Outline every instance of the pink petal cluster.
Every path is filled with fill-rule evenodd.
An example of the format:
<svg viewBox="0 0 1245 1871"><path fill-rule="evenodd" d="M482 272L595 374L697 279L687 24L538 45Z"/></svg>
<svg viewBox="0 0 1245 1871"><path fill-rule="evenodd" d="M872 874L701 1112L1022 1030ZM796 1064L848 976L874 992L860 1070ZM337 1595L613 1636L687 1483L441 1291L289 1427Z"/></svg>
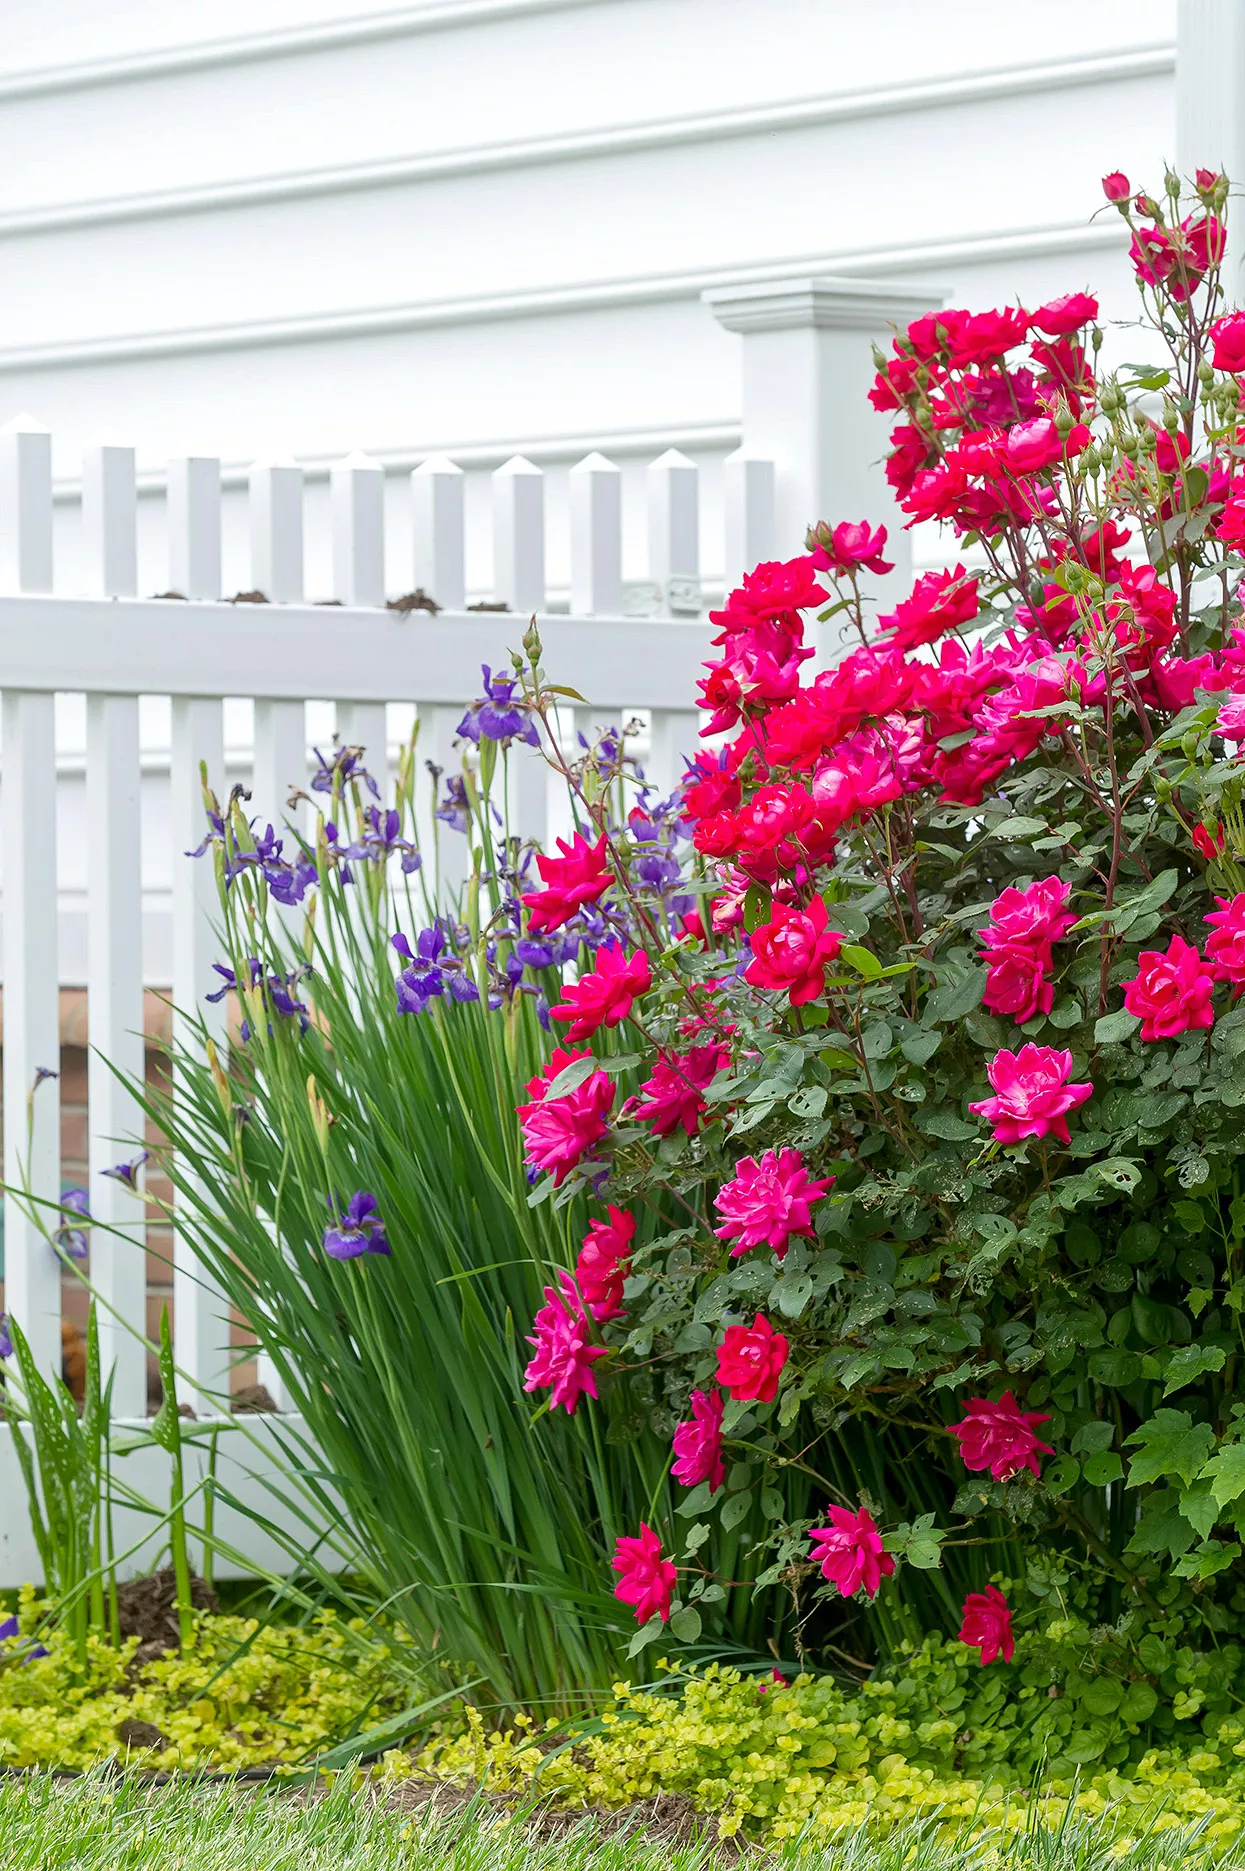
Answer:
<svg viewBox="0 0 1245 1871"><path fill-rule="evenodd" d="M989 1470L995 1481L1006 1481L1025 1468L1040 1477L1039 1454L1053 1454L1053 1449L1039 1441L1034 1432L1050 1415L1021 1411L1010 1389L997 1400L974 1398L965 1404L967 1415L950 1431L958 1440L966 1467L972 1471Z"/></svg>
<svg viewBox="0 0 1245 1871"><path fill-rule="evenodd" d="M1166 951L1143 951L1138 955L1138 974L1123 987L1125 1008L1141 1019L1140 1037L1146 1041L1173 1038L1186 1030L1211 1028L1214 1018L1212 1001L1215 978L1196 947L1174 933Z"/></svg>
<svg viewBox="0 0 1245 1871"><path fill-rule="evenodd" d="M537 855L536 862L545 890L524 895L521 900L530 912L529 930L534 934L558 928L578 912L585 904L596 902L617 879L609 870L605 833L592 845L577 831L570 844L560 838L556 841L561 857Z"/></svg>
<svg viewBox="0 0 1245 1871"><path fill-rule="evenodd" d="M984 1593L969 1593L964 1601L962 1626L958 1635L962 1643L979 1649L981 1666L988 1666L1000 1657L1009 1663L1015 1653L1010 1611L1003 1593L996 1586L988 1585Z"/></svg>
<svg viewBox="0 0 1245 1871"><path fill-rule="evenodd" d="M534 1354L526 1369L524 1389L529 1392L544 1388L551 1388L550 1409L562 1408L573 1415L581 1395L598 1396L592 1364L607 1354L605 1348L589 1344L589 1323L580 1294L571 1275L564 1270L559 1274L559 1286L544 1288L546 1303L533 1318L533 1334L526 1341L534 1347Z"/></svg>
<svg viewBox="0 0 1245 1871"><path fill-rule="evenodd" d="M884 560L882 556L887 543L887 529L883 524L873 528L867 520L859 522L841 522L831 529L824 527L815 530L819 543L810 555L811 561L818 569L849 575L860 567L881 576L894 569L893 564Z"/></svg>
<svg viewBox="0 0 1245 1871"><path fill-rule="evenodd" d="M662 1559L660 1537L641 1521L639 1536L619 1536L612 1562L613 1569L621 1575L613 1593L617 1600L633 1606L637 1623L644 1626L656 1614L664 1622L669 1619L672 1598L677 1579L677 1569L673 1562Z"/></svg>
<svg viewBox="0 0 1245 1871"><path fill-rule="evenodd" d="M752 985L767 990L786 990L794 1007L818 998L824 991L827 965L838 955L842 940L841 934L828 928L828 911L823 898L817 895L805 910L774 900L769 921L754 928L751 934L752 959L743 977Z"/></svg>
<svg viewBox="0 0 1245 1871"><path fill-rule="evenodd" d="M1053 944L1061 939L1077 919L1066 907L1070 888L1057 876L1038 880L1024 890L1009 886L992 902L989 925L978 932L983 941L982 957L989 968L982 1002L994 1014L1010 1014L1019 1025L1051 1010L1055 991L1049 975L1053 967Z"/></svg>
<svg viewBox="0 0 1245 1871"><path fill-rule="evenodd" d="M631 1107L633 1114L650 1125L657 1136L666 1136L681 1125L687 1135L694 1135L708 1106L702 1093L731 1058L728 1047L715 1042L689 1048L687 1052L660 1058L640 1088L641 1094Z"/></svg>
<svg viewBox="0 0 1245 1871"><path fill-rule="evenodd" d="M1214 928L1206 943L1206 955L1216 979L1233 983L1233 999L1245 992L1245 893L1239 893L1230 899L1216 896L1217 910L1208 914L1204 920Z"/></svg>
<svg viewBox="0 0 1245 1871"><path fill-rule="evenodd" d="M767 1319L758 1311L751 1327L731 1326L726 1329L717 1350L717 1381L734 1400L772 1402L776 1394L781 1373L788 1360L789 1345L785 1335L776 1332Z"/></svg>
<svg viewBox="0 0 1245 1871"><path fill-rule="evenodd" d="M596 1320L603 1323L621 1315L623 1286L630 1270L630 1247L636 1228L636 1217L611 1204L608 1209L608 1221L592 1220L577 1257L575 1279L586 1306Z"/></svg>
<svg viewBox="0 0 1245 1871"><path fill-rule="evenodd" d="M720 1391L693 1390L689 1398L693 1418L676 1426L673 1437L673 1448L676 1459L672 1468L673 1477L684 1486L692 1487L707 1480L712 1495L725 1484L725 1466L722 1453L722 1424L724 1401Z"/></svg>
<svg viewBox="0 0 1245 1871"><path fill-rule="evenodd" d="M527 1160L539 1170L552 1173L557 1187L607 1131L606 1118L614 1102L615 1086L606 1073L596 1070L581 1085L557 1098L547 1098L548 1087L561 1071L578 1059L592 1056L585 1050L571 1052L558 1047L552 1056L547 1076L533 1078L527 1084L528 1102L516 1107L527 1152Z"/></svg>
<svg viewBox="0 0 1245 1871"><path fill-rule="evenodd" d="M887 648L906 649L933 641L950 630L974 621L978 613L978 579L967 574L962 564L951 571L926 573L918 579L910 596L899 604L894 612L878 619L879 627L887 635Z"/></svg>
<svg viewBox="0 0 1245 1871"><path fill-rule="evenodd" d="M573 1042L587 1039L602 1026L614 1028L630 1015L634 1000L651 990L652 982L647 953L642 948L625 957L621 943L613 940L598 948L595 968L564 989L565 1000L550 1009L550 1017L558 1023L570 1022L566 1038Z"/></svg>
<svg viewBox="0 0 1245 1871"><path fill-rule="evenodd" d="M830 1506L828 1510L829 1527L810 1529L811 1556L827 1581L835 1585L843 1598L853 1597L861 1589L870 1600L876 1596L882 1579L895 1573L894 1558L884 1550L882 1537L870 1513L863 1507L854 1513L842 1507Z"/></svg>
<svg viewBox="0 0 1245 1871"><path fill-rule="evenodd" d="M713 1204L726 1220L715 1232L717 1238L737 1243L730 1252L734 1258L762 1244L772 1247L779 1259L784 1258L792 1235L812 1235L811 1204L832 1188L835 1178L810 1179L799 1151L790 1146L766 1151L759 1162L750 1156L738 1160L735 1177L721 1188Z"/></svg>
<svg viewBox="0 0 1245 1871"><path fill-rule="evenodd" d="M1070 1140L1066 1115L1093 1096L1092 1082L1067 1083L1074 1064L1071 1053L1029 1042L1017 1054L1001 1048L987 1067L987 1075L997 1095L969 1105L969 1110L990 1120L995 1141L1006 1145L1051 1134L1065 1146Z"/></svg>

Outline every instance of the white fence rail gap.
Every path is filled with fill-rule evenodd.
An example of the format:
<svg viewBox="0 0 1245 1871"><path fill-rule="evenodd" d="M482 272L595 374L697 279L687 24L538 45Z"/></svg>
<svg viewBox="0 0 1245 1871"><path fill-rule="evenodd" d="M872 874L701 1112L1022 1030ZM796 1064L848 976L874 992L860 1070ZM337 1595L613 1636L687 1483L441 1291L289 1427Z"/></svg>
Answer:
<svg viewBox="0 0 1245 1871"><path fill-rule="evenodd" d="M51 437L24 418L0 432L0 879L3 896L4 1179L53 1204L62 1195L56 1089L33 1090L59 1064L56 697L84 696L90 1197L91 1210L120 1233L93 1236L91 1276L117 1317L103 1327L121 1417L145 1415L145 1250L142 1199L102 1171L139 1149L140 1112L105 1060L142 1075L142 985L154 979L144 947L140 710L146 697L166 698L170 724L168 841L171 888L170 988L183 1041L188 1015L225 1017L204 1002L218 954L213 869L186 856L204 836L199 763L225 793L224 707L241 696L253 703L253 743L245 772L255 814L280 824L291 787L308 784L308 704L334 704L341 740L366 745L371 769L386 772L389 710L398 703L420 720L420 756L451 767L453 735L464 705L480 691L482 663L504 669L533 612L538 614L546 667L588 699L575 724L604 725L636 710L650 713L654 780L669 786L696 747L699 722L691 702L713 630L699 613L697 467L672 449L651 466L646 487L651 566L639 599L648 616L623 616L621 474L603 455L592 454L572 472L570 552L575 614L545 614L543 473L516 457L494 475L495 610L463 610L463 475L451 460L433 457L411 473L411 580L445 605L438 613L385 607L382 469L353 454L332 473L333 605L303 601L303 472L290 461L257 462L249 479L252 602L221 599L221 464L203 455L170 462L167 478L169 596L136 596L135 451L113 442L89 451L82 467L86 592L60 592L53 581ZM47 1370L59 1370L61 1266L54 1248L12 1198L6 1203L5 1300ZM226 1310L179 1236L174 1239L174 1312L178 1364L208 1393L226 1391L229 1355ZM773 513L773 464L751 455L731 482L732 528L751 552L767 548ZM551 825L548 771L526 751L516 791L521 834L543 840Z"/></svg>

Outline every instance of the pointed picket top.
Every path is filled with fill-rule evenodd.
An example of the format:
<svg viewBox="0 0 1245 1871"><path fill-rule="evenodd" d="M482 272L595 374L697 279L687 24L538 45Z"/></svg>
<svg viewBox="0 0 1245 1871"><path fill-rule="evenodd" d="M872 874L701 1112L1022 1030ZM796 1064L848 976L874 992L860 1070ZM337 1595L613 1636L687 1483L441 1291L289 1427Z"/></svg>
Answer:
<svg viewBox="0 0 1245 1871"><path fill-rule="evenodd" d="M617 465L599 451L594 450L573 465L570 473L595 472L607 472L616 474L621 472Z"/></svg>
<svg viewBox="0 0 1245 1871"><path fill-rule="evenodd" d="M416 475L427 477L439 474L462 476L464 471L452 458L442 452L426 457L412 473Z"/></svg>
<svg viewBox="0 0 1245 1871"><path fill-rule="evenodd" d="M46 435L50 434L49 428L28 412L21 412L0 427L0 434L29 434Z"/></svg>
<svg viewBox="0 0 1245 1871"><path fill-rule="evenodd" d="M495 472L494 477L529 476L543 478L543 470L522 455L516 454L503 463Z"/></svg>
<svg viewBox="0 0 1245 1871"><path fill-rule="evenodd" d="M677 468L697 469L697 464L689 457L677 448L672 446L665 451L649 465L649 471Z"/></svg>

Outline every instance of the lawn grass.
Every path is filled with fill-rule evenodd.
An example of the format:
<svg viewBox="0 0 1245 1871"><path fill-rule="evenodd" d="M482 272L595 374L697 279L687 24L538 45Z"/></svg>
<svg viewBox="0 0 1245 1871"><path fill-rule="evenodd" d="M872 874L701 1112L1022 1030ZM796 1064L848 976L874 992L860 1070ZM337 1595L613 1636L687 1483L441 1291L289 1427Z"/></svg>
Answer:
<svg viewBox="0 0 1245 1871"><path fill-rule="evenodd" d="M90 1774L70 1781L35 1775L0 1781L0 1866L5 1871L582 1871L710 1871L740 1863L739 1848L602 1827L588 1814L561 1831L544 1828L532 1815L504 1816L482 1803L450 1817L396 1809L343 1777L321 1797L311 1799L183 1781L160 1786ZM1243 1871L1245 1853L1238 1845L1216 1852L1199 1826L1127 1835L1109 1813L1099 1818L1077 1816L1055 1832L1036 1827L1004 1834L991 1830L948 1835L931 1822L905 1824L883 1838L862 1833L821 1843L788 1841L774 1850L743 1853L759 1871L1000 1871L1211 1871L1211 1866Z"/></svg>

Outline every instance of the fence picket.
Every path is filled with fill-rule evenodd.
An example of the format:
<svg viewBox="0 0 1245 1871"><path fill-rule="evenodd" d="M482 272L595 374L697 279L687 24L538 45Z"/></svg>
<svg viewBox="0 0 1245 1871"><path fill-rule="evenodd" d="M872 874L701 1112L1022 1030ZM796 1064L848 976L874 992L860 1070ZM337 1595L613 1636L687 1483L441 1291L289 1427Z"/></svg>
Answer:
<svg viewBox="0 0 1245 1871"><path fill-rule="evenodd" d="M648 520L649 577L662 593L664 615L698 615L700 611L699 467L679 450L671 448L650 464L646 472Z"/></svg>
<svg viewBox="0 0 1245 1871"><path fill-rule="evenodd" d="M83 449L82 508L83 544L88 590L104 598L132 596L137 592L136 463L134 447L102 440Z"/></svg>
<svg viewBox="0 0 1245 1871"><path fill-rule="evenodd" d="M592 452L570 470L570 516L571 614L588 616L619 615L622 605L622 478L620 469L599 452Z"/></svg>
<svg viewBox="0 0 1245 1871"><path fill-rule="evenodd" d="M167 497L170 589L188 599L199 600L218 599L221 594L221 475L219 458L206 456L188 456L172 459L168 465Z"/></svg>
<svg viewBox="0 0 1245 1871"><path fill-rule="evenodd" d="M0 429L0 589L11 592L50 592L53 587L51 471L51 432L28 415L18 415Z"/></svg>
<svg viewBox="0 0 1245 1871"><path fill-rule="evenodd" d="M361 453L354 453L331 468L332 536L335 598L343 605L378 608L385 603L384 558L384 472L379 464Z"/></svg>
<svg viewBox="0 0 1245 1871"><path fill-rule="evenodd" d="M776 528L775 515L775 463L771 457L745 445L727 455L723 465L725 555L724 568L727 593L738 586L744 574L775 555Z"/></svg>
<svg viewBox="0 0 1245 1871"><path fill-rule="evenodd" d="M303 470L287 458L257 461L250 470L248 481L251 569L252 586L273 603L300 602L304 595Z"/></svg>
<svg viewBox="0 0 1245 1871"><path fill-rule="evenodd" d="M492 476L494 534L494 598L525 617L545 607L544 474L542 470L522 456L515 455L497 469Z"/></svg>
<svg viewBox="0 0 1245 1871"><path fill-rule="evenodd" d="M338 738L343 746L358 746L364 750L363 764L375 780L381 797L378 803L369 793L363 800L365 806L379 803L383 811L389 804L389 772L386 703L351 701L337 705Z"/></svg>
<svg viewBox="0 0 1245 1871"><path fill-rule="evenodd" d="M461 610L465 604L465 573L464 500L465 478L462 470L445 455L431 456L411 473L414 554L413 569L415 587L432 597L442 609Z"/></svg>

